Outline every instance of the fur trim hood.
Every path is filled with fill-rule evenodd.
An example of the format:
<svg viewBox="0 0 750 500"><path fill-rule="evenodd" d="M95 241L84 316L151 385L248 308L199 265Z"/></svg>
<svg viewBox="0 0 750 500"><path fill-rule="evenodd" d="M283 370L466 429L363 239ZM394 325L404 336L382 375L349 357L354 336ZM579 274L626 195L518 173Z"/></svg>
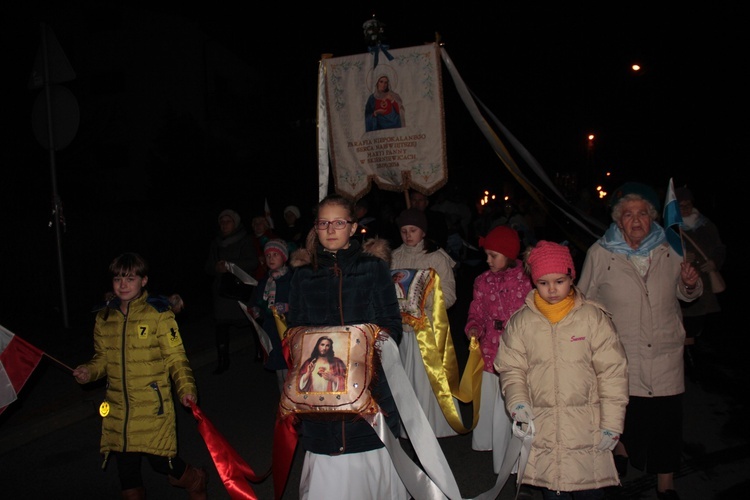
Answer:
<svg viewBox="0 0 750 500"><path fill-rule="evenodd" d="M365 241L362 246L364 252L377 257L385 261L390 267L392 255L392 251L389 243L387 239L377 238L373 238Z"/></svg>
<svg viewBox="0 0 750 500"><path fill-rule="evenodd" d="M300 267L311 263L311 256L307 249L303 248L300 248L293 251L289 259L289 265L294 268Z"/></svg>
<svg viewBox="0 0 750 500"><path fill-rule="evenodd" d="M365 241L362 245L363 252L379 258L385 261L390 266L391 262L392 250L387 239L377 238L373 238ZM308 250L304 248L300 248L292 252L289 261L289 266L296 268L312 263L311 255Z"/></svg>

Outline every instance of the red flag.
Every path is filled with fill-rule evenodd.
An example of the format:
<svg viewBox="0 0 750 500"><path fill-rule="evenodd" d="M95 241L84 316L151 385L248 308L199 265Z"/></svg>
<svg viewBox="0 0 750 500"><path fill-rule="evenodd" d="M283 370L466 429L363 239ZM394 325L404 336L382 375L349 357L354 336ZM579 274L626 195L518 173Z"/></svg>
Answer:
<svg viewBox="0 0 750 500"><path fill-rule="evenodd" d="M40 362L44 352L19 337L0 325L0 415L6 407L17 399L17 395Z"/></svg>
<svg viewBox="0 0 750 500"><path fill-rule="evenodd" d="M205 442L224 485L231 498L235 500L257 500L257 496L247 481L256 483L261 482L267 478L271 471L270 470L260 477L254 471L218 431L203 413L197 404L192 404L193 415L198 423L198 430Z"/></svg>

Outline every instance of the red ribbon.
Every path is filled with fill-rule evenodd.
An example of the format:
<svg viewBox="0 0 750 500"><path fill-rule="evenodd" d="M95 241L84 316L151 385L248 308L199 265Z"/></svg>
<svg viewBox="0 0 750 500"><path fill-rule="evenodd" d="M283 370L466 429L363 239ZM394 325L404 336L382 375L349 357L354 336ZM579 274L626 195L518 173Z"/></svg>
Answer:
<svg viewBox="0 0 750 500"><path fill-rule="evenodd" d="M283 494L288 480L289 473L298 441L298 435L294 424L297 419L293 416L289 416L282 418L278 412L274 428L274 438L272 467L274 487L275 500L281 500ZM291 350L286 335L282 340L282 348L283 356L290 370L293 366L293 362L291 358Z"/></svg>
<svg viewBox="0 0 750 500"><path fill-rule="evenodd" d="M197 404L192 404L191 407L193 415L197 422L198 430L207 446L220 477L228 493L233 500L257 500L257 496L248 482L259 483L266 479L271 472L271 470L259 476L253 470L217 430L204 414Z"/></svg>
<svg viewBox="0 0 750 500"><path fill-rule="evenodd" d="M274 432L273 460L272 464L275 498L277 500L281 499L285 489L298 440L298 435L294 425L295 418L291 416L284 418L277 415Z"/></svg>

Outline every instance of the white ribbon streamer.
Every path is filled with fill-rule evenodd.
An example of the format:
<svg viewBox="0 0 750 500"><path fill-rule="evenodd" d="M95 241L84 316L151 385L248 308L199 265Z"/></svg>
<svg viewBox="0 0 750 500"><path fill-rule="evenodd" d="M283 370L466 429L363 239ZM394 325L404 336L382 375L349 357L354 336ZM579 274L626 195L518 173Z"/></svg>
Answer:
<svg viewBox="0 0 750 500"><path fill-rule="evenodd" d="M385 422L385 418L380 412L367 419L389 451L395 467L411 496L420 499L462 499L455 477L424 413L420 405L415 405L416 396L402 365L396 344L392 339L388 338L381 345L381 362L398 409L401 420L408 433L410 440L424 470L420 469L406 453ZM518 460L518 482L516 495L518 494L534 434L533 421L525 431L514 423L513 428L513 436L506 451L502 466L494 487L471 500L494 500L500 493L511 473L514 466Z"/></svg>
<svg viewBox="0 0 750 500"><path fill-rule="evenodd" d="M414 403L417 399L412 386L404 370L395 341L388 337L381 345L381 362L398 409L401 420L406 428L411 442L424 470L420 470L405 452L384 421L381 414L377 413L374 428L385 444L391 454L395 466L410 493L414 498L425 499L447 498L461 499L460 490L441 447L420 405Z"/></svg>
<svg viewBox="0 0 750 500"><path fill-rule="evenodd" d="M540 205L545 201L551 203L565 214L571 220L593 237L598 239L598 234L593 231L590 226L585 224L581 219L585 219L588 224L602 230L606 229L599 221L568 203L560 192L538 163L524 147L510 133L488 109L484 107L495 123L510 141L531 168L557 198L557 202L549 198L541 199L539 190L521 170L512 157L510 153L498 136L482 115L475 101L448 54L445 48L441 48L441 57L452 79L461 98L470 114L492 148L513 176Z"/></svg>
<svg viewBox="0 0 750 500"><path fill-rule="evenodd" d="M268 355L274 349L269 336L267 333L249 312L248 309L248 305L242 302L243 301L238 301L238 303L248 319L253 325L259 337L259 341L265 350Z"/></svg>
<svg viewBox="0 0 750 500"><path fill-rule="evenodd" d="M226 264L227 271L233 274L242 281L245 285L257 286L258 282L256 279L248 274L238 266L232 262Z"/></svg>
<svg viewBox="0 0 750 500"><path fill-rule="evenodd" d="M328 119L326 104L325 89L325 64L322 59L319 64L318 85L318 114L317 118L318 150L318 171L319 193L319 200L322 200L328 193L329 174L330 170L329 164Z"/></svg>

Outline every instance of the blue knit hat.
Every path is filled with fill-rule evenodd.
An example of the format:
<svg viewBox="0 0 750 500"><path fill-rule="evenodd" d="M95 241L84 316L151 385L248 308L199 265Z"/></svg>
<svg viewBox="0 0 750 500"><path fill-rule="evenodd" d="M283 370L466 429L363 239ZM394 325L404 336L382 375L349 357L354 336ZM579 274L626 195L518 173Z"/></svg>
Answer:
<svg viewBox="0 0 750 500"><path fill-rule="evenodd" d="M612 208L625 196L629 194L635 194L647 201L658 211L660 210L660 202L655 190L651 187L645 184L637 182L626 182L615 190L612 196L610 205Z"/></svg>

